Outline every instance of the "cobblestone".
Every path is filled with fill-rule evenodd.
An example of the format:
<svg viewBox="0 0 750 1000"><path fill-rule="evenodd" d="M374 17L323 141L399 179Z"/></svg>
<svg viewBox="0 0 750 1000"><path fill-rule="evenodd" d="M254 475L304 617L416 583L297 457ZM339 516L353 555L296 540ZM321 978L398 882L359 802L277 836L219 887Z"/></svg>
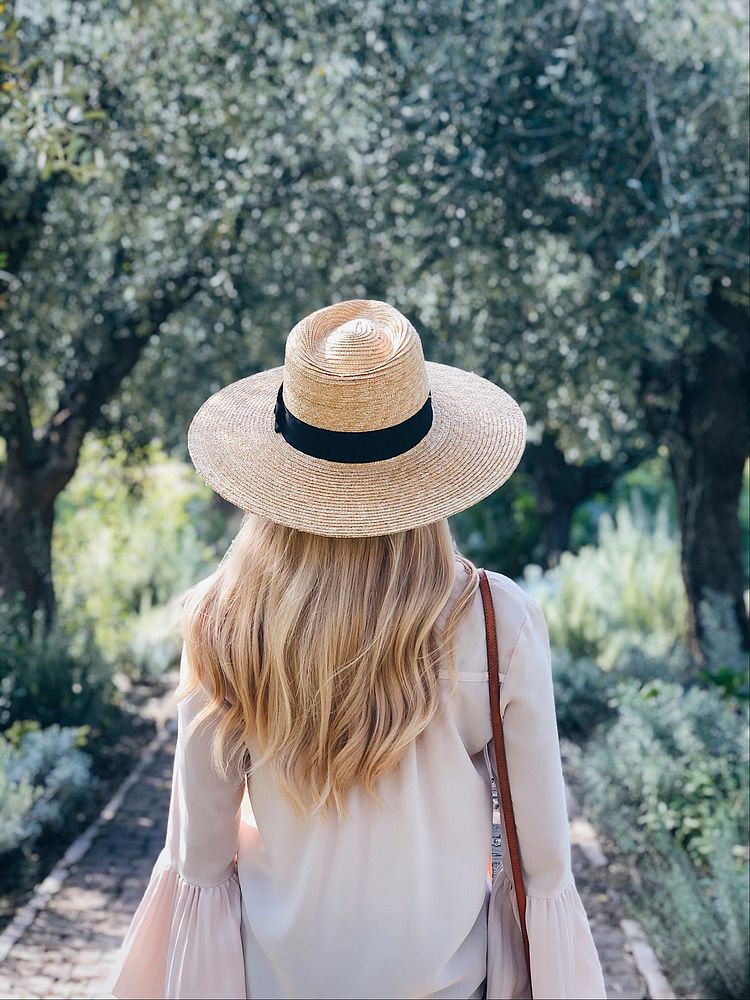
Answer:
<svg viewBox="0 0 750 1000"><path fill-rule="evenodd" d="M62 1000L71 996L83 1000L106 1000L117 953L133 913L145 889L154 861L164 843L174 748L173 734L158 752L140 781L131 786L125 803L111 823L106 824L86 854L71 869L60 890L47 903L8 954L0 969L0 998ZM584 874L579 885L605 974L608 997L635 1000L647 997L646 987L629 952L623 931L598 899L596 893L587 894L585 868L588 863L582 851L574 847L573 856L577 882L579 870Z"/></svg>

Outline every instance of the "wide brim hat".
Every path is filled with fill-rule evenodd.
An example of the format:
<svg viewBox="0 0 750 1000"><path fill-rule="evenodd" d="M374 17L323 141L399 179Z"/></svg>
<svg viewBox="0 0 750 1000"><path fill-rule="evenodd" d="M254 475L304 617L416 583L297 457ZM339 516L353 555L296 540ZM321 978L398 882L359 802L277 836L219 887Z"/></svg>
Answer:
<svg viewBox="0 0 750 1000"><path fill-rule="evenodd" d="M375 300L349 300L317 310L300 321L287 336L284 364L234 381L209 397L194 416L188 432L188 450L197 472L213 490L237 507L302 531L331 536L386 535L434 522L473 506L503 485L517 467L526 443L526 421L520 406L506 390L474 372L424 359L420 337L411 322L391 305Z"/></svg>

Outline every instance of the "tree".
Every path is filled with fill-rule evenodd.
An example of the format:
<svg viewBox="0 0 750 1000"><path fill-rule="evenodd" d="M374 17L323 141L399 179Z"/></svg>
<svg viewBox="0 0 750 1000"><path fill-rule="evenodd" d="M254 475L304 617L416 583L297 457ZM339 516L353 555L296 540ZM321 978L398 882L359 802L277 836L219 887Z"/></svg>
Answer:
<svg viewBox="0 0 750 1000"><path fill-rule="evenodd" d="M19 22L3 3L0 26L0 124L3 155L0 161L0 180L3 190L0 258L0 319L20 285L18 275L44 224L46 210L54 191L68 182L84 180L96 173L99 152L95 145L99 112L80 107L81 90L65 85L58 62L47 79L37 77L32 60L23 57ZM44 574L49 578L49 552L45 537L51 530L52 510L44 495L55 478L54 470L46 477L37 475L47 443L35 440L27 389L21 374L23 350L0 327L2 383L0 395L0 434L6 447L0 471L0 532L4 540L0 580L9 594L21 589L32 606L42 605L49 616L51 612L50 592L43 585Z"/></svg>
<svg viewBox="0 0 750 1000"><path fill-rule="evenodd" d="M661 442L668 444L678 502L693 654L702 659L699 599L707 587L733 596L737 623L748 641L738 514L742 470L748 454L748 204L747 14L743 8L702 0L661 0L540 3L446 5L419 36L411 55L411 95L401 104L407 132L395 157L404 177L399 188L412 246L396 288L414 301L428 299L427 314L441 330L456 359L509 386L526 405L535 441L553 440L554 447L531 455L548 470L603 460L623 467ZM404 27L391 17L382 27L387 38ZM408 173L418 156L425 169Z"/></svg>
<svg viewBox="0 0 750 1000"><path fill-rule="evenodd" d="M694 651L701 653L696 606L706 586L734 595L738 619L746 630L736 513L747 435L721 431L747 412L739 390L747 369L746 55L740 41L747 17L708 0L478 2L379 0L364 6L343 1L248 4L231 0L214 9L192 0L93 6L58 0L52 11L23 21L24 45L35 52L34 79L43 83L61 63L63 82L84 93L77 106L101 115L103 169L83 187L58 182L37 215L6 307L5 367L17 372L2 482L0 514L33 501L39 551L47 551L55 493L72 474L83 433L114 426L137 442L157 433L171 445L183 444L186 422L207 393L228 380L282 361L283 339L300 316L335 299L362 296L388 298L417 323L430 357L476 370L508 387L525 407L532 441L525 467L546 510L549 549L564 546L574 504L665 441L669 446L680 512ZM33 605L40 589L20 578L33 548L11 528L3 554L0 588L22 587ZM30 187L28 165L3 155L12 192ZM51 602L48 563L42 558L35 577Z"/></svg>
<svg viewBox="0 0 750 1000"><path fill-rule="evenodd" d="M327 256L339 250L324 221L337 142L334 128L314 138L297 126L314 70L304 58L304 39L294 43L274 10L252 13L238 0L213 13L197 2L91 6L62 0L47 11L31 9L11 29L20 54L7 79L25 95L1 117L6 215L23 235L10 249L11 284L4 312L0 429L6 448L0 471L0 589L7 597L21 591L29 611L41 606L50 622L55 610L49 558L55 499L73 475L84 436L112 420L130 429L134 438L154 430L154 399L167 411L170 387L179 395L179 408L160 424L184 420L211 381L220 382L241 363L245 374L268 362L262 322L280 342L303 298L314 294L321 273L328 274ZM58 98L70 105L66 113L54 107L54 117L69 122L79 115L102 123L94 156L102 166L82 187L73 184L75 170L51 172L14 110L24 103L45 114ZM159 348L160 377L148 385L130 382L132 410L119 392L142 356ZM314 17L314 7L301 5L300 19Z"/></svg>

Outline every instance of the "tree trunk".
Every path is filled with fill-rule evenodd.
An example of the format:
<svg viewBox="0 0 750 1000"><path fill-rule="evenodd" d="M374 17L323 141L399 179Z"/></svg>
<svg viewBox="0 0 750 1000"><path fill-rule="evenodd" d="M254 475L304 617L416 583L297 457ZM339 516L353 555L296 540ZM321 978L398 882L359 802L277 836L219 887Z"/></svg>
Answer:
<svg viewBox="0 0 750 1000"><path fill-rule="evenodd" d="M738 514L744 465L748 454L746 415L746 387L742 367L726 353L713 345L704 353L699 378L682 384L677 424L669 444L670 462L675 484L681 540L681 567L688 598L688 628L691 653L698 664L704 665L706 661L703 645L704 629L700 614L700 605L708 588L731 597L735 617L743 646L750 649L750 631L744 596L741 532Z"/></svg>
<svg viewBox="0 0 750 1000"><path fill-rule="evenodd" d="M653 439L667 445L676 498L681 541L681 570L688 601L688 643L694 662L701 667L707 663L701 605L709 589L730 598L743 647L750 648L750 628L744 600L744 580L739 505L744 465L750 450L750 429L746 388L750 372L750 346L747 305L740 296L730 294L717 277L706 300L706 345L698 356L678 355L665 364L647 360L642 366L640 392L647 427Z"/></svg>
<svg viewBox="0 0 750 1000"><path fill-rule="evenodd" d="M198 273L185 274L180 281L169 282L166 288L155 288L153 298L123 329L118 312L103 311L109 322L102 325L99 363L91 369L87 351L82 346L80 363L63 385L55 412L44 429L35 430L21 364L22 350L15 348L16 372L0 383L0 436L5 440L7 455L0 469L0 600L12 601L20 591L29 614L41 606L48 628L55 618L55 605L51 566L51 547L55 499L74 475L84 437L97 424L103 405L113 397L138 360L146 343L174 311L190 300L200 286Z"/></svg>
<svg viewBox="0 0 750 1000"><path fill-rule="evenodd" d="M13 602L20 593L25 613L29 616L38 609L42 610L46 629L50 628L55 618L55 600L52 576L51 549L55 498L68 482L72 473L67 475L45 476L42 471L13 470L6 466L0 479L0 537L4 538L0 551L0 601Z"/></svg>

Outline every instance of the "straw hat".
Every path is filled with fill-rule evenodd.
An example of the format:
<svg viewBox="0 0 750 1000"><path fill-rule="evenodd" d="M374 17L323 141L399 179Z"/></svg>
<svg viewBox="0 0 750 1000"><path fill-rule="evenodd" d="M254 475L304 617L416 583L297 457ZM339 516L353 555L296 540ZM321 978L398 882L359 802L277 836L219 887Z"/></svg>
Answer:
<svg viewBox="0 0 750 1000"><path fill-rule="evenodd" d="M321 535L358 536L387 534L434 522L476 504L503 484L515 470L525 447L526 421L518 404L506 391L477 374L424 359L420 337L410 322L390 304L374 300L349 300L320 309L301 320L288 334L283 365L231 382L206 400L193 418L188 434L189 453L198 472L213 490L238 507L301 530Z"/></svg>

